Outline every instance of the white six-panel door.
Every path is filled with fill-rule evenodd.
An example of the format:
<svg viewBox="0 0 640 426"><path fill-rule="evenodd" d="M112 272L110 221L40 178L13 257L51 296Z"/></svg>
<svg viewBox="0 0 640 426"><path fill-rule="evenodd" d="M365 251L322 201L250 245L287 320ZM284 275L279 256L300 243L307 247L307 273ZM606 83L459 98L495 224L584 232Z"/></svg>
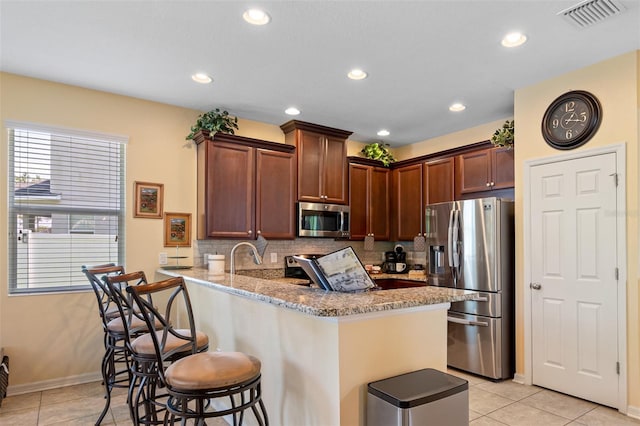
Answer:
<svg viewBox="0 0 640 426"><path fill-rule="evenodd" d="M531 199L531 286L532 380L534 384L610 406L616 406L618 402L618 343L616 223L617 218L616 153L592 156L531 167L530 193Z"/></svg>

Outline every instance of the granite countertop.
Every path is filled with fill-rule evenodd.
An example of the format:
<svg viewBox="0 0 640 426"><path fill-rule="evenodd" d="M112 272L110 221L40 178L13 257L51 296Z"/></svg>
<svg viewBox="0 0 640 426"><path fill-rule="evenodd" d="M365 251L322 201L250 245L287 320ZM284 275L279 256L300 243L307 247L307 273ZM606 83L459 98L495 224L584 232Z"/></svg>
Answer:
<svg viewBox="0 0 640 426"><path fill-rule="evenodd" d="M190 281L222 291L243 296L307 314L322 317L336 317L446 303L473 299L478 295L474 292L447 288L427 286L402 289L368 291L349 293L326 291L314 286L308 286L308 280L278 277L270 280L233 274L211 275L207 269L196 268L188 270L170 270L158 269L157 272L166 276L181 276ZM408 274L379 274L373 279L388 278L409 279ZM424 277L415 277L419 281L425 281Z"/></svg>

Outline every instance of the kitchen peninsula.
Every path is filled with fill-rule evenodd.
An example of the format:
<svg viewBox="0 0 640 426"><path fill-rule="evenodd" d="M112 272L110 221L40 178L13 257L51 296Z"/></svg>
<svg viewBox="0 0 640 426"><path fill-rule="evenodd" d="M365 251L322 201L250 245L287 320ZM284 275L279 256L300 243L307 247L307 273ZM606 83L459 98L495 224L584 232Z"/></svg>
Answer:
<svg viewBox="0 0 640 426"><path fill-rule="evenodd" d="M262 362L263 397L271 424L286 425L365 425L366 383L403 373L429 367L445 370L447 351L447 312L450 302L475 298L475 293L437 287L422 287L349 293L328 292L317 288L298 285L276 280L267 280L228 274L214 276L204 269L175 271L158 270L158 279L174 276L183 276L187 282L198 329L210 335L210 350L241 351L257 356Z"/></svg>

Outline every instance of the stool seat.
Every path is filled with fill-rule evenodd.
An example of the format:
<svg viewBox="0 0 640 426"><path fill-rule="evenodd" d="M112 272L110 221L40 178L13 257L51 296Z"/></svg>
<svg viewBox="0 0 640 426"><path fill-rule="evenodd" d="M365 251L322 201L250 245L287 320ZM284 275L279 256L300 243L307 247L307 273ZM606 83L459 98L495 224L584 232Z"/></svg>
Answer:
<svg viewBox="0 0 640 426"><path fill-rule="evenodd" d="M240 352L206 352L188 356L172 363L166 370L165 375L167 384L177 391L194 390L207 390L225 388L241 384L260 375L261 363L257 358Z"/></svg>
<svg viewBox="0 0 640 426"><path fill-rule="evenodd" d="M147 356L155 356L156 353L152 337L150 333L146 333L136 338L131 344L132 350L138 355ZM167 334L167 339L166 344L164 347L165 353L167 353L189 342L172 334ZM196 330L196 344L198 348L202 348L208 346L208 336L204 333ZM174 329L178 333L190 337L191 334L189 329ZM162 339L163 331L156 331L156 335L159 340ZM189 351L189 348L184 349Z"/></svg>
<svg viewBox="0 0 640 426"><path fill-rule="evenodd" d="M130 334L138 334L142 332L148 331L147 325L145 321L141 319L136 317L132 317L128 326ZM113 319L107 323L107 328L110 332L120 334L124 334L126 330L124 326L122 318L118 317ZM155 321L156 329L162 328L162 324L158 321Z"/></svg>
<svg viewBox="0 0 640 426"><path fill-rule="evenodd" d="M115 306L112 304L106 304L105 307L104 311L105 313L105 317L109 320L116 318L120 316L120 313L117 306ZM134 310L135 313L140 313L140 312L139 308L135 307ZM129 309L124 309L125 313L127 313Z"/></svg>

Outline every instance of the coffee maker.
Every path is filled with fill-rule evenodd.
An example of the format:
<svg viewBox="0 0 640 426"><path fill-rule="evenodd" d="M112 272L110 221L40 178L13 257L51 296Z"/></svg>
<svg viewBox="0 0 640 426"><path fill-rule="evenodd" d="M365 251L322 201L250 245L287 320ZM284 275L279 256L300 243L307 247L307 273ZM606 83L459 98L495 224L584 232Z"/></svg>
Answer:
<svg viewBox="0 0 640 426"><path fill-rule="evenodd" d="M388 273L402 273L406 272L408 268L406 262L406 253L401 245L396 245L393 251L389 251L385 252L385 260L382 266L383 272Z"/></svg>
<svg viewBox="0 0 640 426"><path fill-rule="evenodd" d="M397 258L396 256L396 252L394 251L386 251L385 254L384 259L385 259L383 264L382 265L382 269L384 273L395 273L396 271L396 266L395 268Z"/></svg>

